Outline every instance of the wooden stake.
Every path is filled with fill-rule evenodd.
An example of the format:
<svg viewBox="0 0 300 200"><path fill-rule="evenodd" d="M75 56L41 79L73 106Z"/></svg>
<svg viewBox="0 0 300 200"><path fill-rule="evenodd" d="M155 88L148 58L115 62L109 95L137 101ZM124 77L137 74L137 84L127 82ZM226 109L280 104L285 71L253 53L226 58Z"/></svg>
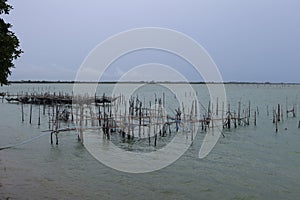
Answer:
<svg viewBox="0 0 300 200"><path fill-rule="evenodd" d="M280 113L281 109L280 108L280 104L278 104L277 118L278 122L280 122L280 115L281 117Z"/></svg>
<svg viewBox="0 0 300 200"><path fill-rule="evenodd" d="M71 104L71 121L73 122L74 121L73 110L73 104Z"/></svg>
<svg viewBox="0 0 300 200"><path fill-rule="evenodd" d="M241 114L240 116L241 108L241 103L239 100L238 105L238 124L240 127L241 123L241 116L240 118Z"/></svg>
<svg viewBox="0 0 300 200"><path fill-rule="evenodd" d="M236 122L237 120L236 116L236 112L234 110L234 128L237 128L237 123Z"/></svg>
<svg viewBox="0 0 300 200"><path fill-rule="evenodd" d="M228 104L228 111L227 122L227 126L229 130L231 127L231 117L230 108L230 104Z"/></svg>
<svg viewBox="0 0 300 200"><path fill-rule="evenodd" d="M21 103L21 107L22 117L22 122L24 122L24 114L23 103Z"/></svg>
<svg viewBox="0 0 300 200"><path fill-rule="evenodd" d="M40 126L40 105L39 103L39 108L38 121L38 126Z"/></svg>
<svg viewBox="0 0 300 200"><path fill-rule="evenodd" d="M254 126L256 126L256 114L257 114L255 110L254 115Z"/></svg>
<svg viewBox="0 0 300 200"><path fill-rule="evenodd" d="M278 122L279 122L277 118L280 116L276 115L275 123L276 127L276 134L278 131Z"/></svg>
<svg viewBox="0 0 300 200"><path fill-rule="evenodd" d="M30 117L29 122L31 125L32 119L32 104L30 104Z"/></svg>

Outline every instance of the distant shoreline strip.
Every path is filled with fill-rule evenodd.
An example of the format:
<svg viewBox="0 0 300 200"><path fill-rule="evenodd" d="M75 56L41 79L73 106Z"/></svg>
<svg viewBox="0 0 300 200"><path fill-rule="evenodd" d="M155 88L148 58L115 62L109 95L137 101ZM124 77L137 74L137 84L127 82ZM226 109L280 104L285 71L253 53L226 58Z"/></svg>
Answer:
<svg viewBox="0 0 300 200"><path fill-rule="evenodd" d="M108 81L95 82L91 81L33 81L29 80L23 81L24 80L20 81L10 81L7 83L12 84L37 84L35 83L42 84L72 84L76 83L83 84L114 84L118 83L125 84L151 84L197 84L258 84L263 85L261 84L269 85L267 84L274 85L300 85L300 83L279 82L237 82L233 81L225 82L179 82L173 81L175 82L170 81L158 82L150 81L152 82L142 81L122 81L124 82Z"/></svg>

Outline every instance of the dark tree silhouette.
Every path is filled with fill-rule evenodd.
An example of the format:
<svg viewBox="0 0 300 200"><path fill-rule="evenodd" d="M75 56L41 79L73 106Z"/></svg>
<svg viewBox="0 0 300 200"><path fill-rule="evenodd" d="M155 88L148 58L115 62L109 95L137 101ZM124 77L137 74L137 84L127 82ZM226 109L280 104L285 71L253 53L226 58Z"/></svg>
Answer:
<svg viewBox="0 0 300 200"><path fill-rule="evenodd" d="M11 24L7 23L1 18L0 19L0 84L4 85L8 84L7 78L11 73L11 68L13 68L14 67L13 60L17 59L23 51L19 48L19 41L15 34L9 29L13 26ZM14 8L5 2L7 2L7 0L0 0L0 15L5 14L9 14L10 10Z"/></svg>

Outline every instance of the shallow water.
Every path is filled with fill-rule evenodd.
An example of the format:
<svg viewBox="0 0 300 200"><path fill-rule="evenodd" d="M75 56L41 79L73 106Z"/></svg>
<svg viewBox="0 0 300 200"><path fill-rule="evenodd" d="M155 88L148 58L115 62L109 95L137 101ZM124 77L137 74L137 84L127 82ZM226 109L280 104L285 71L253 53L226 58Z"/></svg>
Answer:
<svg viewBox="0 0 300 200"><path fill-rule="evenodd" d="M0 199L10 198L15 199L131 199L298 199L300 195L300 131L298 127L299 111L296 118L289 117L279 124L279 132L275 134L275 127L272 121L272 107L280 103L285 113L286 97L289 109L294 105L298 108L300 91L300 85L228 84L226 88L227 98L234 110L240 100L245 107L251 101L252 111L259 109L259 113L256 127L251 120L250 126L243 126L224 131L225 138L220 138L210 154L202 160L197 157L205 133L200 130L191 147L174 163L167 167L157 171L143 174L133 174L116 171L104 165L92 157L86 149L77 140L77 132L65 132L59 135L59 146L51 145L49 135L44 136L23 145L0 151ZM21 123L21 107L17 104L9 104L4 101L0 106L0 147L21 142L42 134L44 130L48 130L47 117L42 115L42 123L40 127L37 126L37 116L33 116L33 124L29 126L27 113L29 108L25 106L25 122ZM72 92L72 84L14 84L8 87L1 87L0 91L9 91L10 93L40 91ZM203 105L207 106L205 85L192 85L203 98ZM106 84L97 90L97 94L108 93L112 87ZM267 104L269 108L269 117L267 113ZM33 107L35 112L38 107Z"/></svg>

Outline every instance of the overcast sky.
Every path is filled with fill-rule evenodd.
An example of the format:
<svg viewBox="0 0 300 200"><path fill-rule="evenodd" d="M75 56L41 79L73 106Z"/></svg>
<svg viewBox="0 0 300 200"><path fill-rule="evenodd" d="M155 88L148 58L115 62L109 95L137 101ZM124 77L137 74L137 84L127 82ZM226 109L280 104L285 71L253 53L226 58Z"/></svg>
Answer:
<svg viewBox="0 0 300 200"><path fill-rule="evenodd" d="M143 27L162 27L177 30L193 38L206 49L219 68L224 81L295 82L300 82L300 1L296 0L198 0L191 1L161 0L144 1L140 0L101 1L97 0L25 0L10 0L9 2L15 9L4 19L13 25L13 30L20 40L21 46L24 53L16 62L10 80L74 80L77 71L84 59L95 46L110 36L129 29ZM164 57L157 52L143 52L143 55L151 55L152 60L148 58L144 60L140 59L139 65L150 62L161 62L165 59L172 60L168 56ZM123 73L122 66L132 65L130 56L115 67L117 74ZM187 66L185 75L188 80L195 81L199 78L194 76ZM170 61L167 65L173 65Z"/></svg>

